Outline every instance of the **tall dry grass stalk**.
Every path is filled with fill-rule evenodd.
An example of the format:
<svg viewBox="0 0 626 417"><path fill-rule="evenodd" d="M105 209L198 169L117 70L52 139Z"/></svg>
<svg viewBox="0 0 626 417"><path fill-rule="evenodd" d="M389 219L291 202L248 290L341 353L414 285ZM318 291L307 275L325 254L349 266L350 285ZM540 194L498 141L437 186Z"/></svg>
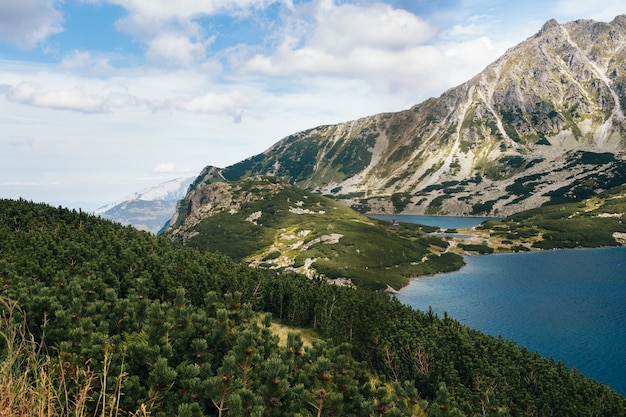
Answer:
<svg viewBox="0 0 626 417"><path fill-rule="evenodd" d="M109 352L104 352L103 374L97 375L88 368L76 368L71 377L59 359L55 360L42 353L43 347L42 343L37 343L27 329L24 313L15 302L0 298L0 417L117 417L121 412L119 404L122 393L123 373L118 376L111 393L107 393L106 383L110 364ZM150 414L144 406L129 415L139 417L148 417ZM94 385L95 380L101 381L99 388ZM94 398L98 398L96 405L91 404Z"/></svg>
<svg viewBox="0 0 626 417"><path fill-rule="evenodd" d="M51 405L44 399L45 395L40 395L47 392L47 397L51 396L53 388L49 385L50 379L45 368L36 354L36 347L32 339L26 335L24 322L17 322L17 313L19 309L16 304L7 300L0 300L1 311L0 316L0 360L0 416L27 416L35 414L43 416L51 415L47 410Z"/></svg>

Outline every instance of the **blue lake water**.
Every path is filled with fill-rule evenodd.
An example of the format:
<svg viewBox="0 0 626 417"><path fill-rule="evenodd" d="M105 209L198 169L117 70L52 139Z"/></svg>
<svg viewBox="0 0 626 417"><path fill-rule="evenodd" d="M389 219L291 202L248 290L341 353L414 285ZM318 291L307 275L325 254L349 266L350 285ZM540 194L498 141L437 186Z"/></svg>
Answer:
<svg viewBox="0 0 626 417"><path fill-rule="evenodd" d="M446 311L450 317L482 332L514 341L549 358L561 361L589 377L610 386L626 396L626 247L612 248L563 250L465 257L466 266L456 272L412 280L397 296L400 301L417 309L426 310L430 307L441 317ZM400 221L406 221L405 216L395 216Z"/></svg>

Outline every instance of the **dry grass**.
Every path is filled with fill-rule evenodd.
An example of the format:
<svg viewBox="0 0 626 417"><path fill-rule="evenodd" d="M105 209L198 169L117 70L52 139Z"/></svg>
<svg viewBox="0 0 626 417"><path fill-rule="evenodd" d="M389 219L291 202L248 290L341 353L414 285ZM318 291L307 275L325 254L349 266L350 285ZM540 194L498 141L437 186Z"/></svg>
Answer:
<svg viewBox="0 0 626 417"><path fill-rule="evenodd" d="M279 339L279 346L285 347L287 344L288 333L295 333L300 335L304 347L307 348L311 347L313 341L319 338L312 330L296 328L297 327L286 326L275 322L271 322L270 329Z"/></svg>
<svg viewBox="0 0 626 417"><path fill-rule="evenodd" d="M121 414L119 403L121 393L123 374L118 376L116 387L107 387L105 383L110 362L108 352L104 352L103 372L99 375L88 368L76 368L70 373L59 359L54 359L42 353L43 345L35 341L33 336L27 331L24 312L14 302L0 298L0 417L59 417L64 416L81 417L85 416L116 417ZM136 417L148 417L149 413L144 406L130 415ZM93 398L99 398L95 404ZM99 380L101 384L94 384Z"/></svg>

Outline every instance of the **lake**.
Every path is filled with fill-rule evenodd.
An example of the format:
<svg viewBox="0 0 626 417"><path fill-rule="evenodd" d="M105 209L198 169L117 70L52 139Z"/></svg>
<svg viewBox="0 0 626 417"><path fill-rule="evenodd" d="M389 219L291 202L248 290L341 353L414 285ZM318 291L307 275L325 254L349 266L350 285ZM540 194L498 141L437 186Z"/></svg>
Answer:
<svg viewBox="0 0 626 417"><path fill-rule="evenodd" d="M457 272L412 280L397 296L400 301L417 309L426 310L430 307L441 317L444 313L464 324L488 334L515 341L531 350L563 362L589 377L612 387L622 395L626 395L626 247L612 248L563 250L465 257L467 265ZM406 216L394 216L399 221L407 221ZM445 225L440 228L460 227ZM413 219L415 223L427 224Z"/></svg>

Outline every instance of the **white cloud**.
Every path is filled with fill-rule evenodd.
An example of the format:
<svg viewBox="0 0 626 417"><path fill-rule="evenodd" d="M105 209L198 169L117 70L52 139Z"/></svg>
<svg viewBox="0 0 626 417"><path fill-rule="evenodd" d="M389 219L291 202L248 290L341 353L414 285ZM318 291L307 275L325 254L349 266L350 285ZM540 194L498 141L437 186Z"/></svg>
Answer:
<svg viewBox="0 0 626 417"><path fill-rule="evenodd" d="M232 116L235 122L240 122L244 109L251 101L249 97L239 91L234 91L221 94L209 93L204 95L187 98L172 99L168 105L175 109L193 112L203 114L226 114Z"/></svg>
<svg viewBox="0 0 626 417"><path fill-rule="evenodd" d="M102 0L122 7L128 11L128 15L116 22L115 26L120 30L128 33L147 45L146 57L153 63L175 68L190 68L203 62L207 56L207 48L215 41L215 36L208 32L198 23L197 19L219 13L234 15L248 15L252 10L265 8L271 4L278 3L292 4L290 0L179 0L175 2L168 0Z"/></svg>
<svg viewBox="0 0 626 417"><path fill-rule="evenodd" d="M190 38L197 39L206 36L203 27L192 19L182 19L172 15L168 15L161 17L156 17L149 14L132 12L115 23L115 27L119 30L130 34L139 40L145 42L158 37L164 33L176 33Z"/></svg>
<svg viewBox="0 0 626 417"><path fill-rule="evenodd" d="M491 30L493 31L494 21L492 16L484 15L480 15L478 16L471 16L461 23L456 24L440 35L440 38L447 39L472 39L478 37L483 36Z"/></svg>
<svg viewBox="0 0 626 417"><path fill-rule="evenodd" d="M92 60L89 52L73 51L74 52L64 58L60 64L62 68L70 70L79 68L83 68L91 65Z"/></svg>
<svg viewBox="0 0 626 417"><path fill-rule="evenodd" d="M147 109L153 112L177 112L228 117L237 123L241 121L242 114L252 103L251 97L239 89L232 90L212 84L201 71L168 73L157 72L140 75L129 73L106 79L68 75L52 72L44 72L27 74L33 81L18 80L21 74L8 71L0 71L0 79L16 81L0 84L0 98L4 98L7 102L38 108L69 111L88 114L123 112L132 108ZM46 87L54 84L56 88ZM55 70L51 66L48 71Z"/></svg>
<svg viewBox="0 0 626 417"><path fill-rule="evenodd" d="M18 45L20 48L29 49L48 38L51 35L62 31L63 18L60 12L54 8L54 4L52 0L0 0L0 42L6 42Z"/></svg>
<svg viewBox="0 0 626 417"><path fill-rule="evenodd" d="M390 5L378 4L368 7L355 6L350 4L335 6L333 2L322 2L317 9L313 22L307 22L301 17L302 11L293 15L299 21L288 23L288 31L279 47L270 55L256 54L246 62L234 63L242 66L244 71L274 75L308 74L367 77L373 74L389 73L391 79L398 70L404 71L423 66L422 62L427 59L431 59L432 48L423 44L434 35L434 29L416 16L404 10L394 9Z"/></svg>
<svg viewBox="0 0 626 417"><path fill-rule="evenodd" d="M206 57L206 48L213 40L209 39L200 42L194 41L190 38L182 34L169 32L161 34L148 41L148 50L146 55L149 60L155 63L163 65L167 67L184 68L190 67L197 63L202 62Z"/></svg>
<svg viewBox="0 0 626 417"><path fill-rule="evenodd" d="M279 46L274 50L267 53L256 53L246 56L244 52L231 56L231 66L245 73L265 76L302 78L307 77L335 77L346 80L356 78L372 85L374 94L393 93L415 98L412 105L466 80L484 68L486 62L494 59L511 44L495 44L483 34L490 28L488 19L477 17L469 18L465 24L449 31L437 33L434 27L408 11L381 4L362 6L348 4L336 5L334 1L319 1L313 15L313 20L304 17L311 13L311 4L302 6L294 12Z"/></svg>
<svg viewBox="0 0 626 417"><path fill-rule="evenodd" d="M106 100L95 95L87 93L81 89L77 88L64 90L50 90L37 83L27 82L23 82L15 86L4 84L0 85L0 94L4 95L7 100L12 102L31 106L61 110L68 110L86 113L102 113L107 111Z"/></svg>
<svg viewBox="0 0 626 417"><path fill-rule="evenodd" d="M153 168L153 172L158 173L167 173L175 171L175 166L174 164L170 162L165 162L167 163L161 163L156 166Z"/></svg>
<svg viewBox="0 0 626 417"><path fill-rule="evenodd" d="M385 4L375 4L369 7L364 7L348 4L335 6L331 3L326 3L319 8L317 18L317 27L313 36L309 43L310 47L327 51L335 55L347 53L356 48L367 48L390 51L400 51L413 48L427 40L434 34L434 29L418 17L402 9L395 9Z"/></svg>
<svg viewBox="0 0 626 417"><path fill-rule="evenodd" d="M202 26L192 20L176 20L169 14L162 19L146 14L132 13L114 24L117 29L128 33L147 46L146 57L151 63L172 68L188 68L203 62L206 57L206 50L214 40L213 36L207 34Z"/></svg>
<svg viewBox="0 0 626 417"><path fill-rule="evenodd" d="M103 74L112 72L113 68L106 57L94 58L89 51L81 51L75 50L64 57L59 65L63 69L72 71L86 69L98 74Z"/></svg>

